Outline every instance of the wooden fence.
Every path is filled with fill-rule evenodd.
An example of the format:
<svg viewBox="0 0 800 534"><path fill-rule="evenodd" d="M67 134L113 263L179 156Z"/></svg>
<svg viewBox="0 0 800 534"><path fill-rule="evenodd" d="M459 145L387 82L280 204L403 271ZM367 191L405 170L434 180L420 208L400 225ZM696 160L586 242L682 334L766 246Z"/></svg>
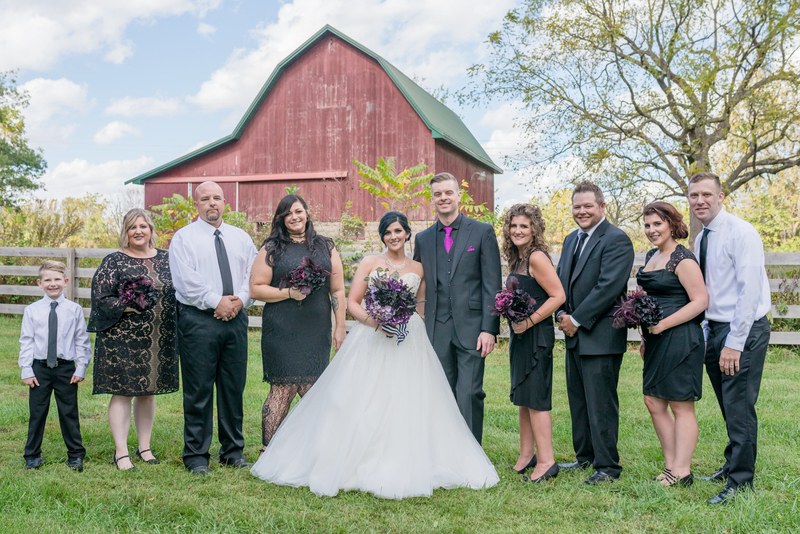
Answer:
<svg viewBox="0 0 800 534"><path fill-rule="evenodd" d="M33 257L63 260L67 266L67 276L71 281L65 289L65 297L76 302L79 298L90 299L90 289L86 287L79 287L78 280L92 278L96 269L80 267L80 260L91 258L102 258L117 249L65 248L46 248L0 247L0 257ZM767 266L800 266L800 252L790 253L769 253L765 254ZM38 277L38 266L26 266L0 265L0 276L15 276ZM42 291L36 286L8 285L0 285L0 295L13 295L42 296ZM773 293L786 292L800 292L800 279L769 279L770 288ZM785 345L800 345L800 332L771 332L770 344ZM789 305L778 310L776 306L771 307L773 319L800 319L800 305ZM26 304L0 304L0 314L22 314ZM250 316L249 327L261 328L261 317ZM636 254L634 267L643 266L645 254ZM629 341L639 341L639 336L634 330L628 330ZM636 279L632 277L629 281L629 290L634 290L636 286ZM560 254L552 254L553 262L557 265ZM556 337L563 340L563 333L557 330ZM84 308L84 315L88 316L90 308Z"/></svg>

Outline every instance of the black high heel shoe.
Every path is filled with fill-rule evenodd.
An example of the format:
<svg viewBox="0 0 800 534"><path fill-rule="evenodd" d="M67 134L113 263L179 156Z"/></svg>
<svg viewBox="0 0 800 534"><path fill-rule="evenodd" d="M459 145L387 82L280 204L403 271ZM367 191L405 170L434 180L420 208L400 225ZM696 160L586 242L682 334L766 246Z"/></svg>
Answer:
<svg viewBox="0 0 800 534"><path fill-rule="evenodd" d="M532 479L526 476L523 476L523 481L532 483L536 484L545 482L551 479L556 478L559 473L559 468L558 463L554 463L540 478Z"/></svg>
<svg viewBox="0 0 800 534"><path fill-rule="evenodd" d="M151 452L152 455L152 453L151 449L146 449L141 451L137 449L135 452L135 455L147 463L155 465L155 464L159 464L160 462L155 456L151 459L149 460L145 460L142 455L142 454L146 452Z"/></svg>
<svg viewBox="0 0 800 534"><path fill-rule="evenodd" d="M662 480L672 475L670 470L668 468L664 468L661 473L652 479L654 481L660 482Z"/></svg>
<svg viewBox="0 0 800 534"><path fill-rule="evenodd" d="M528 469L535 468L538 462L537 456L535 453L532 458L528 464L520 470L514 469L518 474L524 474Z"/></svg>
<svg viewBox="0 0 800 534"><path fill-rule="evenodd" d="M119 461L124 459L126 458L130 459L129 455L127 455L117 458L115 452L113 454L113 462L115 466L118 470L125 471L134 471L136 470L136 466L131 463L131 467L128 469L121 469L118 464Z"/></svg>
<svg viewBox="0 0 800 534"><path fill-rule="evenodd" d="M680 479L674 475L670 472L664 477L668 484L661 484L668 487L675 486L688 487L692 485L694 480L693 473L690 472L688 475Z"/></svg>

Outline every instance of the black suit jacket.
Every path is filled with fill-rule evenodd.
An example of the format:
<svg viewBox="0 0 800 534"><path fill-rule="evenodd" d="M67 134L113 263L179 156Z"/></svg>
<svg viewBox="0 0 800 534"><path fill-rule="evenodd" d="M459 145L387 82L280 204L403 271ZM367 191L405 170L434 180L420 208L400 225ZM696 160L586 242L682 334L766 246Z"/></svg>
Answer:
<svg viewBox="0 0 800 534"><path fill-rule="evenodd" d="M489 225L463 216L453 252L453 268L451 272L451 292L454 326L459 343L466 348L476 348L479 334L485 332L499 335L499 318L491 313L496 294L501 289L501 270L499 248L493 228ZM416 236L413 259L422 263L426 282L425 321L428 337L433 341L435 333L437 270L436 266L437 226L436 223Z"/></svg>
<svg viewBox="0 0 800 534"><path fill-rule="evenodd" d="M595 355L620 354L626 352L627 330L612 328L615 305L625 297L634 259L634 252L631 241L625 233L604 220L598 226L586 243L569 280L573 253L577 244L578 232L574 231L565 238L557 272L568 298L559 310L571 315L581 326L574 337L566 337L566 346L570 349L577 349L579 355Z"/></svg>

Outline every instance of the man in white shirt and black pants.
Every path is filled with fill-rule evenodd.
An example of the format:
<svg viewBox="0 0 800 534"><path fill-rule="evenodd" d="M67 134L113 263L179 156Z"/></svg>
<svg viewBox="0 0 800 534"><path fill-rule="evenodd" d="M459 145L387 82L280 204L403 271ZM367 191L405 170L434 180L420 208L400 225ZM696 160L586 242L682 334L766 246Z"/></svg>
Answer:
<svg viewBox="0 0 800 534"><path fill-rule="evenodd" d="M708 504L722 504L733 498L740 489L752 488L757 450L757 416L755 411L770 334L770 327L767 315L771 307L771 295L766 271L762 239L752 225L726 212L721 206L724 197L718 175L710 172L700 172L690 178L688 199L691 210L704 225L703 233L696 238L695 249L708 291L709 305L706 315L706 369L726 423L729 440L724 452L725 464L707 480L727 481L725 488L716 496L708 500Z"/></svg>
<svg viewBox="0 0 800 534"><path fill-rule="evenodd" d="M184 464L191 473L206 475L212 473L208 467L213 429L213 391L216 383L220 449L219 460L221 464L236 467L250 467L243 457L244 441L242 431L243 409L243 393L246 381L248 317L243 309L251 304L249 296L249 272L257 252L249 236L241 229L225 224L221 218L225 204L222 188L214 182L205 182L196 188L194 198L199 217L196 221L178 231L171 242L169 254L171 272L178 302L178 338L184 398Z"/></svg>

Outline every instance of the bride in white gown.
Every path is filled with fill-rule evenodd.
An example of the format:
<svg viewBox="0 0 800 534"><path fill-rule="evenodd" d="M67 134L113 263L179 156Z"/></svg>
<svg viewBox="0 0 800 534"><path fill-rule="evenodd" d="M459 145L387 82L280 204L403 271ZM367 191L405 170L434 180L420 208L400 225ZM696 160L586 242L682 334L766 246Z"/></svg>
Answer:
<svg viewBox="0 0 800 534"><path fill-rule="evenodd" d="M354 276L347 304L349 312L358 320L329 366L315 384L288 415L251 471L253 475L275 484L298 487L306 486L317 495L334 496L341 490L360 490L385 498L398 499L431 495L434 489L463 487L478 489L494 486L500 480L495 469L463 420L441 365L427 337L423 320L415 313L408 323L408 336L399 344L381 330L360 304L368 287L365 278L375 276L377 267L398 272L402 281L424 298L423 266L405 256L404 246L411 233L406 217L398 212L388 212L381 220L379 229L387 250L385 254L365 257Z"/></svg>

